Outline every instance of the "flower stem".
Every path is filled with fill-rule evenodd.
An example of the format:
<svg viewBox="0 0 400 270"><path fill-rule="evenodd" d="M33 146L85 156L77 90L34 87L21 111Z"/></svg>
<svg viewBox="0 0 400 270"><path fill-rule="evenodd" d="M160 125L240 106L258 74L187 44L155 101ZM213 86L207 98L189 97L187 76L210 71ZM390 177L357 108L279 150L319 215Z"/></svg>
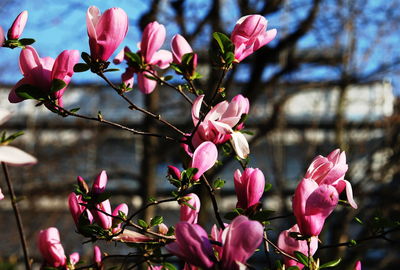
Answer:
<svg viewBox="0 0 400 270"><path fill-rule="evenodd" d="M28 251L27 245L25 237L23 228L22 221L17 205L17 201L13 188L10 176L9 177L8 169L6 163L2 162L1 162L6 181L8 186L11 202L15 216L18 228L19 233L24 255L26 270L31 270L31 266Z"/></svg>

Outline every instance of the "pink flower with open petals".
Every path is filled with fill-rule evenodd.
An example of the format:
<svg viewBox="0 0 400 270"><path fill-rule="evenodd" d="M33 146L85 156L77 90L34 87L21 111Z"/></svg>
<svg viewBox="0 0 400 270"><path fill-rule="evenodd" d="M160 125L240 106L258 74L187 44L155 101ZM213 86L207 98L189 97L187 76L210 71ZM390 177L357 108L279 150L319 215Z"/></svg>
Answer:
<svg viewBox="0 0 400 270"><path fill-rule="evenodd" d="M111 8L107 10L101 16L100 10L95 5L88 8L86 19L91 55L94 60L107 61L112 54L118 47L126 36L128 29L128 17L124 10L120 8Z"/></svg>
<svg viewBox="0 0 400 270"><path fill-rule="evenodd" d="M234 53L236 62L241 62L245 58L274 39L277 33L276 29L266 31L267 27L267 20L263 16L259 15L248 15L239 19L236 24L232 32L231 36L231 40L235 47Z"/></svg>
<svg viewBox="0 0 400 270"><path fill-rule="evenodd" d="M15 40L20 38L25 27L28 17L28 13L26 10L22 12L17 16L9 30L8 29L7 38L10 40Z"/></svg>
<svg viewBox="0 0 400 270"><path fill-rule="evenodd" d="M308 245L306 240L297 240L289 235L293 232L299 232L299 228L296 223L294 226L287 230L281 232L278 238L278 242L277 243L278 247L290 255L295 256L294 252L297 251L302 253L306 255L308 254ZM304 265L296 261L284 256L284 262L286 267L295 266L299 267L300 269L304 269ZM310 252L313 256L318 248L318 237L312 237L310 244Z"/></svg>
<svg viewBox="0 0 400 270"><path fill-rule="evenodd" d="M239 95L233 98L230 103L226 101L221 102L214 106L207 114L202 122L198 125L200 118L201 106L205 95L200 95L194 102L192 108L192 118L194 126L199 125L192 139L192 143L195 148L203 142L206 141L210 141L216 144L220 144L224 143L230 139L237 155L241 158L246 158L249 153L249 146L246 139L243 134L233 129L234 128L237 130L244 127L241 123L237 128L236 126L240 121L243 114L248 114L249 110L249 101L241 95Z"/></svg>
<svg viewBox="0 0 400 270"><path fill-rule="evenodd" d="M314 159L309 167L305 176L307 178L313 179L315 181L320 185L325 184L334 186L337 190L339 194L345 189L348 201L353 208L357 209L357 205L354 200L353 197L352 187L349 181L343 179L348 168L348 166L346 163L346 158L345 151L341 152L339 148L330 153L326 158L320 155Z"/></svg>
<svg viewBox="0 0 400 270"><path fill-rule="evenodd" d="M17 103L22 101L25 99L17 95L16 89L23 85L29 85L38 89L46 95L50 95L56 102L59 106L63 106L62 100L62 96L66 88L66 87L56 92L51 92L51 87L53 79L59 79L63 81L68 85L74 72L73 71L73 67L79 60L79 51L75 50L65 50L55 59L48 57L40 58L34 47L28 46L22 50L19 59L19 64L22 75L23 74L24 78L17 82L17 83L12 89L8 98L11 103Z"/></svg>

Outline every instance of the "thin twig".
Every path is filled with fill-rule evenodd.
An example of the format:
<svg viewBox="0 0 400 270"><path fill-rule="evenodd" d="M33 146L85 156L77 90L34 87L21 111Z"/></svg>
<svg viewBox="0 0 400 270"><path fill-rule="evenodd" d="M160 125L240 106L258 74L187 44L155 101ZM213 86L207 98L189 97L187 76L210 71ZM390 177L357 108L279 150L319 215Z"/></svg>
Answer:
<svg viewBox="0 0 400 270"><path fill-rule="evenodd" d="M223 67L221 75L214 91L214 93L210 102L209 101L210 106L212 106L215 99L216 98L220 88L223 80L227 72L227 70L228 69L224 68Z"/></svg>
<svg viewBox="0 0 400 270"><path fill-rule="evenodd" d="M213 206L215 216L217 220L220 227L220 228L225 229L225 227L224 223L221 218L219 211L218 205L215 197L214 190L210 184L207 179L203 174L201 178L205 184L210 195Z"/></svg>
<svg viewBox="0 0 400 270"><path fill-rule="evenodd" d="M271 246L275 248L278 252L287 257L298 262L299 262L298 259L287 253L274 244L272 241L265 237L263 237L264 239L264 241L268 242Z"/></svg>
<svg viewBox="0 0 400 270"><path fill-rule="evenodd" d="M20 237L21 244L23 249L24 256L26 269L29 270L31 269L31 267L26 239L24 233L22 221L19 210L18 211L17 201L12 184L11 179L9 175L8 170L6 163L2 162L1 162L6 181L8 186L11 202L15 216L17 224Z"/></svg>

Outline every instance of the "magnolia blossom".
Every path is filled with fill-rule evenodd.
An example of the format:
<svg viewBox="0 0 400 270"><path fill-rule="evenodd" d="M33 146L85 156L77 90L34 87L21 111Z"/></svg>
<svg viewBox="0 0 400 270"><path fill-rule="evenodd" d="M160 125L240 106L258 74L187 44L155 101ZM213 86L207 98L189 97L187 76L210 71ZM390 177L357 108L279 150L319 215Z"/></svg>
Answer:
<svg viewBox="0 0 400 270"><path fill-rule="evenodd" d="M89 43L92 59L106 62L112 54L118 47L125 37L128 30L128 17L124 10L120 8L111 8L107 10L101 16L100 10L94 6L88 8L86 16L87 29L89 38Z"/></svg>
<svg viewBox="0 0 400 270"><path fill-rule="evenodd" d="M193 53L193 50L189 44L184 37L178 34L172 38L171 43L172 54L173 58L173 62L176 64L181 64L182 62L182 58L185 54L192 53ZM197 66L197 60L198 56L194 52L193 57L189 63L188 64L188 71L191 76L195 70Z"/></svg>
<svg viewBox="0 0 400 270"><path fill-rule="evenodd" d="M25 27L28 17L28 13L26 10L22 12L17 16L9 30L8 29L7 38L10 40L15 40L20 38Z"/></svg>
<svg viewBox="0 0 400 270"><path fill-rule="evenodd" d="M267 27L267 20L263 16L259 15L248 15L240 18L237 22L232 32L231 36L231 40L235 47L234 53L236 62L241 62L245 58L274 39L277 33L276 29L266 31Z"/></svg>
<svg viewBox="0 0 400 270"><path fill-rule="evenodd" d="M57 267L66 266L67 259L62 245L60 241L60 236L57 228L51 227L45 230L41 230L38 237L38 244L39 250L44 260L43 266Z"/></svg>
<svg viewBox="0 0 400 270"><path fill-rule="evenodd" d="M151 73L157 73L154 67L156 66L162 69L167 68L172 61L172 55L170 51L160 49L164 42L166 35L166 31L164 26L155 21L148 24L145 28L142 35L142 39L139 45L139 51L137 52L142 58L143 63L146 67L146 71L137 70L129 65L122 77L123 82L127 85L133 86L133 77L134 73L138 73L138 86L141 92L145 94L149 94L154 91L157 84L157 82L146 77L145 75L151 76ZM126 52L130 52L130 48L125 47L117 56L114 60L115 65L121 63L124 59L129 60L124 56Z"/></svg>
<svg viewBox="0 0 400 270"><path fill-rule="evenodd" d="M62 107L63 106L62 97L66 87L56 92L51 92L51 87L53 79L58 79L64 81L68 85L74 72L73 71L73 67L79 60L79 51L75 50L65 50L55 59L48 57L40 58L34 47L28 46L22 50L19 59L19 64L22 75L23 74L24 78L17 82L17 83L12 89L8 98L11 103L17 103L22 101L25 99L17 95L16 89L24 85L29 85L38 89L43 92L43 94L49 95L54 98L57 104Z"/></svg>
<svg viewBox="0 0 400 270"><path fill-rule="evenodd" d="M208 170L214 166L216 161L217 161L218 156L218 152L217 148L214 143L207 141L205 141L198 146L194 152L192 157L191 168L197 168L198 170L194 176L193 175L193 180L197 180Z"/></svg>
<svg viewBox="0 0 400 270"><path fill-rule="evenodd" d="M303 178L296 188L292 203L294 215L295 215L301 234L308 236L318 236L322 230L325 220L331 213L337 205L339 198L337 190L332 186L324 184L319 185L311 179Z"/></svg>
<svg viewBox="0 0 400 270"><path fill-rule="evenodd" d="M189 200L185 201L185 202L190 205L195 209L193 209L185 204L182 203L180 209L180 221L186 221L193 224L196 224L198 219L198 215L200 211L200 207L201 205L199 197L195 194L194 193L190 193L185 196L185 198L189 198Z"/></svg>
<svg viewBox="0 0 400 270"><path fill-rule="evenodd" d="M201 119L200 115L202 102L204 98L204 95L200 95L193 103L192 112L192 118L194 126L198 126L192 140L192 143L195 148L203 142L206 141L210 141L216 144L224 143L230 139L237 155L241 158L246 158L249 153L249 146L247 140L241 132L235 131L233 128L239 129L244 127L240 124L237 128L236 126L240 121L243 114L248 114L249 110L249 101L241 95L239 95L233 98L230 103L223 101L214 106L207 114L202 122L198 124Z"/></svg>
<svg viewBox="0 0 400 270"><path fill-rule="evenodd" d="M356 209L357 205L354 200L353 197L352 187L349 181L343 179L348 168L348 166L346 163L346 158L345 151L341 152L339 148L330 153L326 158L320 155L315 158L309 167L305 176L305 178L309 178L314 180L319 185L325 184L334 186L339 194L346 188L346 193L348 201L352 207Z"/></svg>
<svg viewBox="0 0 400 270"><path fill-rule="evenodd" d="M257 168L256 169L250 168L246 168L242 174L239 169L235 171L234 178L235 190L238 198L237 207L244 209L246 209L259 202L259 201L263 194L265 185L265 178L262 171Z"/></svg>
<svg viewBox="0 0 400 270"><path fill-rule="evenodd" d="M204 269L211 269L218 263L221 269L238 269L250 258L262 241L263 233L263 227L259 222L250 220L245 216L238 216L233 220L231 224L222 231L212 233L222 245L217 251L219 260L215 257L212 245L205 230L197 224L191 224L187 222L181 222L176 225L175 235L176 241L166 246L167 250L179 257L189 264Z"/></svg>
<svg viewBox="0 0 400 270"><path fill-rule="evenodd" d="M93 217L90 211L86 209L86 207L81 203L85 203L84 202L81 195L77 195L74 193L70 193L68 200L69 209L74 221L77 226L79 225L79 220L82 214L85 213L90 224L93 220Z"/></svg>
<svg viewBox="0 0 400 270"><path fill-rule="evenodd" d="M294 226L287 230L281 232L278 238L277 244L280 249L284 251L290 255L294 256L294 252L297 251L302 253L308 256L308 245L306 240L297 240L289 235L290 233L299 232L299 228L296 223ZM300 269L304 269L304 265L296 261L284 256L285 267L296 266L300 268ZM318 238L312 236L310 244L310 255L314 255L318 247Z"/></svg>

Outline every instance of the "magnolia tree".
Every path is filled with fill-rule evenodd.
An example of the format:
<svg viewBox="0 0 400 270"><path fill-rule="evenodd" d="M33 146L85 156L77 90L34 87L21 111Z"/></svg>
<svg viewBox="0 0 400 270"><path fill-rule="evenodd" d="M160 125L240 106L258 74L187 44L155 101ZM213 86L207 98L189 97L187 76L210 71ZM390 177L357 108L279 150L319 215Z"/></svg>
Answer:
<svg viewBox="0 0 400 270"><path fill-rule="evenodd" d="M270 217L268 209L263 209L260 201L265 190L271 187L265 183L264 173L259 169L248 167L250 151L245 134L245 124L250 108L249 100L240 94L229 100L224 100L226 91L222 84L224 77L235 65L275 38L277 29L267 30L267 20L259 15L249 15L239 19L233 29L230 37L222 33L213 33L214 45L210 50L210 60L215 68L221 75L216 87L209 96L196 89L194 81L203 77L197 71L197 55L182 35L172 37L170 50L162 50L166 36L166 28L156 21L146 25L137 50L126 47L112 60L114 64L127 64L120 83L111 82L106 73L119 71L110 67L110 57L124 40L128 30L128 15L119 8L110 8L102 14L96 6L88 7L86 19L90 53L81 52L82 64L77 50L63 50L55 60L49 57L40 57L33 46L34 39L20 38L28 17L27 11L22 12L15 20L4 39L4 30L0 28L0 44L4 47L21 49L19 64L22 76L9 93L9 101L14 104L29 99L63 117L76 117L112 126L139 136L151 136L179 144L185 151L190 162L182 162L183 171L171 165L164 169L173 188L171 197L161 200L152 199L140 209L130 212L127 203L122 202L112 209L110 200L112 196L107 190L107 171L101 171L90 186L82 176L77 176L77 182L72 193L66 198L77 232L87 238L89 242L112 241L126 244L125 254L105 255L96 244L93 248L93 260L84 262L76 252L69 255L64 251L60 238L60 233L56 227L44 228L38 233L37 244L42 257L42 269L107 269L129 262L129 269L137 267L152 269L176 269L177 258L184 263L184 269L251 269L255 267L246 262L263 246L266 262L271 251L282 255L282 261L278 261L275 267L266 263L262 268L285 269L319 269L333 267L340 263L340 258L334 258L330 261L321 261L314 255L321 241L319 237L327 217L332 214L339 202L350 207L357 208L350 183L344 179L348 168L345 153L336 148L327 157L317 155L298 184L292 199L292 207L296 222L291 228L283 228L277 240L273 241L269 238L270 220L283 217ZM89 71L98 76L126 102L129 109L138 111L160 123L174 132L173 136L138 130L109 120L100 113L95 116L79 114L77 109L70 109L63 102L63 95L74 73ZM192 129L182 130L159 115L137 105L127 94L136 85L143 94L150 95L161 83L178 92L191 106ZM234 156L238 162L238 169L232 173L237 199L236 208L226 215L224 221L220 214L215 192L223 187L224 181L208 179L207 173L223 155ZM31 269L32 262L27 251L21 222L6 165L22 165L36 163L35 158L17 149L6 145L21 134L14 134L10 136L3 135L0 148L0 160L7 180L24 250L26 268ZM164 224L163 216L154 216L150 221L137 218L145 209L176 200L180 206L180 220L172 224ZM209 232L197 223L201 202L193 190L194 185L204 185L212 202L214 216L210 218L209 223L216 223ZM170 76L163 77L159 71L171 68L183 83L176 85L169 82ZM348 200L339 200L339 195L343 192ZM353 269L361 269L361 263L357 262Z"/></svg>

